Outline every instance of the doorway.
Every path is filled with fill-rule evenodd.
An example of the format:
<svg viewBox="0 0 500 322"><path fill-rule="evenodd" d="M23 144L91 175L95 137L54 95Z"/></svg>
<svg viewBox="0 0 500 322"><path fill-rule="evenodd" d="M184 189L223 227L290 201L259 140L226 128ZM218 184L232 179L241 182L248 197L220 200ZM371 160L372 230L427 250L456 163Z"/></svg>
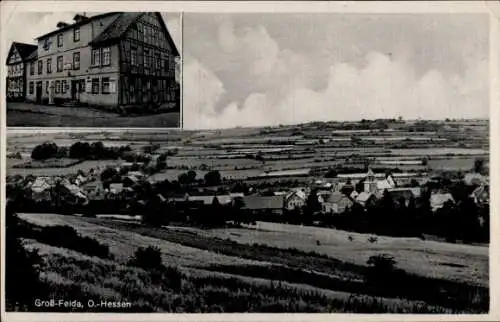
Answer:
<svg viewBox="0 0 500 322"><path fill-rule="evenodd" d="M80 89L81 82L78 80L71 80L71 99L74 101L79 101L79 94L81 90Z"/></svg>
<svg viewBox="0 0 500 322"><path fill-rule="evenodd" d="M41 104L42 102L42 96L43 92L42 83L43 85L42 81L38 81L36 84L36 102L37 104Z"/></svg>

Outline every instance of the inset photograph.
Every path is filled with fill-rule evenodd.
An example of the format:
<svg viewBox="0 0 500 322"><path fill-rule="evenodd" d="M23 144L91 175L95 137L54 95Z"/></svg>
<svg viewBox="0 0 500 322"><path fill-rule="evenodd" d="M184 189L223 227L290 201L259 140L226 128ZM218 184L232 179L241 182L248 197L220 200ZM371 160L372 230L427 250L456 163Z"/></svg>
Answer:
<svg viewBox="0 0 500 322"><path fill-rule="evenodd" d="M22 12L13 14L6 23L7 36L10 46L5 47L7 59L6 97L7 101L7 127L80 127L175 128L180 127L181 101L180 96L180 13L138 12L112 12L100 13L70 12Z"/></svg>

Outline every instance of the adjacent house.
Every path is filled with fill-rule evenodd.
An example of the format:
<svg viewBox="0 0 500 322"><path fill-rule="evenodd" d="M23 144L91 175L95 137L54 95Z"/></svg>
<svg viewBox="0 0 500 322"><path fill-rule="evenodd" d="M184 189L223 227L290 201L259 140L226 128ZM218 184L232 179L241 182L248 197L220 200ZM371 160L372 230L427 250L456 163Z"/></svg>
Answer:
<svg viewBox="0 0 500 322"><path fill-rule="evenodd" d="M366 208L371 207L375 205L377 201L377 198L374 193L368 192L362 192L358 194L357 194L354 200L357 203Z"/></svg>
<svg viewBox="0 0 500 322"><path fill-rule="evenodd" d="M409 206L411 201L416 201L416 197L414 192L412 189L408 188L401 188L399 189L395 189L387 190L388 195L391 199L393 203L396 207L407 207Z"/></svg>
<svg viewBox="0 0 500 322"><path fill-rule="evenodd" d="M484 176L479 173L467 173L466 175L465 173L464 179L463 179L466 185L472 186L473 185L482 185L486 183L486 180Z"/></svg>
<svg viewBox="0 0 500 322"><path fill-rule="evenodd" d="M28 59L32 54L36 54L37 50L37 46L18 42L13 42L8 54L6 63L7 67L6 88L6 99L9 101L21 101L25 100L27 92L27 84L26 80L28 69L27 67L28 63Z"/></svg>
<svg viewBox="0 0 500 322"><path fill-rule="evenodd" d="M289 210L290 211L296 209L301 208L306 205L307 196L305 192L301 190L297 190L289 193L285 195L285 209Z"/></svg>
<svg viewBox="0 0 500 322"><path fill-rule="evenodd" d="M36 61L30 62L27 79L29 88L26 100L47 104L63 102L101 107L114 110L135 107L146 109L152 107L177 108L179 100L179 85L176 79L176 63L179 53L171 37L161 14L148 12L110 12L89 17L77 14L71 23L60 22L54 30L37 38L38 45Z"/></svg>
<svg viewBox="0 0 500 322"><path fill-rule="evenodd" d="M81 186L82 191L86 194L89 200L93 200L104 199L105 193L103 185L101 181L99 180L95 180L93 181L89 181L85 183Z"/></svg>
<svg viewBox="0 0 500 322"><path fill-rule="evenodd" d="M330 213L337 214L342 213L351 207L352 207L353 203L348 197L343 194L339 192L333 192L325 198L322 204L322 211L325 213Z"/></svg>
<svg viewBox="0 0 500 322"><path fill-rule="evenodd" d="M242 209L255 214L261 214L282 215L285 204L285 200L284 196L259 196L256 195L252 196L246 196L242 198L243 205Z"/></svg>
<svg viewBox="0 0 500 322"><path fill-rule="evenodd" d="M473 199L476 204L481 205L490 203L489 186L483 185L482 185L478 187L471 193L471 198Z"/></svg>
<svg viewBox="0 0 500 322"><path fill-rule="evenodd" d="M51 199L51 185L46 177L37 177L33 183L31 184L30 189L31 198L35 201L39 202L42 201L50 201Z"/></svg>

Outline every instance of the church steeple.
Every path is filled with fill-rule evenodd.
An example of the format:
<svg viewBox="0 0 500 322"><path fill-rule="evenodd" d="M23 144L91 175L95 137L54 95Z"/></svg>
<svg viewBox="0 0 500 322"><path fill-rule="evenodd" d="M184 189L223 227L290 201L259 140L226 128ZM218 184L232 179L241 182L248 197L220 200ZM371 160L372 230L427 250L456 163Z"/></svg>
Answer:
<svg viewBox="0 0 500 322"><path fill-rule="evenodd" d="M376 192L377 183L376 183L375 179L375 175L371 168L368 168L368 173L367 171L366 177L364 183L364 191L367 192L372 193Z"/></svg>

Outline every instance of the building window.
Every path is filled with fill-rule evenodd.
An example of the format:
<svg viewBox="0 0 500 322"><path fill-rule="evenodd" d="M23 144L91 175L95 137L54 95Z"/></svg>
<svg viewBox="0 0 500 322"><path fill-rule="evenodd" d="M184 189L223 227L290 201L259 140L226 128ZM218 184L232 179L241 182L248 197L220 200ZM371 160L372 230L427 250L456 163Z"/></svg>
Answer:
<svg viewBox="0 0 500 322"><path fill-rule="evenodd" d="M35 66L34 62L31 62L30 65L30 75L34 75L34 68L35 70L34 66Z"/></svg>
<svg viewBox="0 0 500 322"><path fill-rule="evenodd" d="M67 84L66 80L62 80L61 85L61 91L64 95L66 92L67 88Z"/></svg>
<svg viewBox="0 0 500 322"><path fill-rule="evenodd" d="M144 69L147 70L149 69L150 61L150 57L149 52L148 50L144 50Z"/></svg>
<svg viewBox="0 0 500 322"><path fill-rule="evenodd" d="M74 33L73 34L74 38L74 42L78 42L80 39L80 30L78 27L74 29Z"/></svg>
<svg viewBox="0 0 500 322"><path fill-rule="evenodd" d="M73 54L73 69L75 70L79 70L80 68L80 52L76 52L74 53Z"/></svg>
<svg viewBox="0 0 500 322"><path fill-rule="evenodd" d="M49 81L46 81L46 92L48 95L49 91Z"/></svg>
<svg viewBox="0 0 500 322"><path fill-rule="evenodd" d="M155 59L156 67L156 71L159 72L161 68L161 57L160 55L156 55Z"/></svg>
<svg viewBox="0 0 500 322"><path fill-rule="evenodd" d="M57 37L58 47L62 47L63 45L63 34L59 34Z"/></svg>
<svg viewBox="0 0 500 322"><path fill-rule="evenodd" d="M40 60L38 62L38 75L41 75L43 72L43 62L44 61Z"/></svg>
<svg viewBox="0 0 500 322"><path fill-rule="evenodd" d="M34 83L35 82L31 81L29 83L29 94L33 94L34 92Z"/></svg>
<svg viewBox="0 0 500 322"><path fill-rule="evenodd" d="M63 56L58 56L57 59L57 72L62 72L63 70Z"/></svg>
<svg viewBox="0 0 500 322"><path fill-rule="evenodd" d="M102 49L102 64L103 66L107 66L110 65L111 61L111 58L110 47L107 47Z"/></svg>
<svg viewBox="0 0 500 322"><path fill-rule="evenodd" d="M53 59L49 58L47 60L47 73L52 73L52 71L51 64L52 60Z"/></svg>
<svg viewBox="0 0 500 322"><path fill-rule="evenodd" d="M80 92L84 93L85 91L86 83L85 79L81 79L83 80L80 80Z"/></svg>
<svg viewBox="0 0 500 322"><path fill-rule="evenodd" d="M131 66L137 66L137 50L135 49L131 49Z"/></svg>
<svg viewBox="0 0 500 322"><path fill-rule="evenodd" d="M109 94L110 92L110 80L107 76L106 78L102 78L102 91L101 89L102 94Z"/></svg>
<svg viewBox="0 0 500 322"><path fill-rule="evenodd" d="M100 49L94 49L92 50L91 65L94 66L99 66L100 64Z"/></svg>
<svg viewBox="0 0 500 322"><path fill-rule="evenodd" d="M93 79L92 80L92 94L99 94L99 78L95 78Z"/></svg>
<svg viewBox="0 0 500 322"><path fill-rule="evenodd" d="M58 94L61 92L61 84L59 80L56 80L55 83L55 93Z"/></svg>

